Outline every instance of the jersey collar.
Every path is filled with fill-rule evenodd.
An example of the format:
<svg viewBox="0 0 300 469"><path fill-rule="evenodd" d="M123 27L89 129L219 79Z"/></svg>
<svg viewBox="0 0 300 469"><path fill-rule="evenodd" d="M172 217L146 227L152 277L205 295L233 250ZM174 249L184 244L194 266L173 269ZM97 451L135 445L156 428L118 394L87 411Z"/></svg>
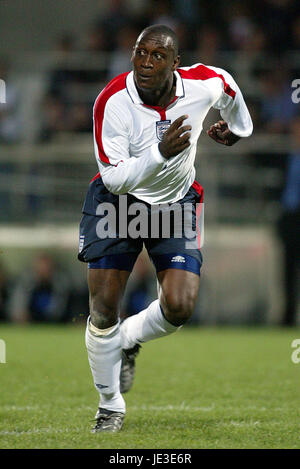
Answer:
<svg viewBox="0 0 300 469"><path fill-rule="evenodd" d="M136 88L134 80L133 71L132 71L127 75L126 80L126 86L127 92L129 96L134 104L144 104L140 97ZM176 79L176 98L180 98L184 97L184 91L182 79L180 75L177 71L174 72Z"/></svg>

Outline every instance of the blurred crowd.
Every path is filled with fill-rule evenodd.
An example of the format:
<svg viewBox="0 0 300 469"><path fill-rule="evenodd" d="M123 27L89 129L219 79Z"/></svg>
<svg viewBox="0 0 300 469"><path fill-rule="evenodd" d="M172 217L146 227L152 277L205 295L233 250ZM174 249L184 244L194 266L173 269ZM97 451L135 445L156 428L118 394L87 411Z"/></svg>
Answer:
<svg viewBox="0 0 300 469"><path fill-rule="evenodd" d="M57 59L48 75L48 83L41 105L41 124L36 137L37 141L48 141L62 132L90 132L92 128L92 108L95 98L105 84L116 75L131 69L130 59L132 48L139 32L148 25L162 23L174 29L178 35L183 66L199 62L224 68L230 72L236 72L235 62L239 63L236 79L246 93L256 132L286 132L289 124L297 111L291 100L291 82L297 75L299 60L292 54L300 51L300 3L293 0L256 0L249 2L230 0L224 2L217 0L212 4L207 0L142 0L138 2L131 0L115 0L110 2L105 15L94 19L89 29L76 35L64 30L58 36L51 51ZM0 120L0 141L9 142L19 141L22 134L16 112L17 94L9 79L9 63L1 61L0 76L7 79L8 87L7 106L1 107ZM227 60L225 52L234 52L234 59ZM72 61L79 53L82 58L80 63Z"/></svg>
<svg viewBox="0 0 300 469"><path fill-rule="evenodd" d="M75 278L70 267L64 266L57 260L57 256L46 252L38 252L33 257L28 266L16 276L10 275L4 265L0 264L0 322L13 322L22 324L30 322L37 323L81 323L86 321L89 313L89 294L85 276ZM125 318L138 313L147 307L157 296L157 285L153 267L144 250L137 259L133 272L129 280L121 307L120 314L121 319ZM191 325L199 323L200 313L197 307L190 321Z"/></svg>
<svg viewBox="0 0 300 469"><path fill-rule="evenodd" d="M16 276L9 274L4 265L0 265L0 321L4 321L21 323L32 322L73 322L80 321L87 317L88 297L87 286L82 282L77 282L72 277L72 272L66 268L62 268L54 256L46 252L40 252L34 256L29 266L28 266Z"/></svg>

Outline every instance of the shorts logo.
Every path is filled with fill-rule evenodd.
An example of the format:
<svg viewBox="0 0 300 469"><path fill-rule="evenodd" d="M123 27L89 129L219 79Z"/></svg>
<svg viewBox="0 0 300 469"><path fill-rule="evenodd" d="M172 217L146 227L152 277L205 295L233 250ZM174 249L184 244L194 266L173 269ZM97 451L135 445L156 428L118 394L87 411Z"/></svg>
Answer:
<svg viewBox="0 0 300 469"><path fill-rule="evenodd" d="M85 237L84 235L81 235L79 239L79 254L82 250L84 245L84 241Z"/></svg>
<svg viewBox="0 0 300 469"><path fill-rule="evenodd" d="M183 256L177 255L179 256L174 256L171 260L171 262L176 262L185 263L185 258Z"/></svg>
<svg viewBox="0 0 300 469"><path fill-rule="evenodd" d="M171 120L162 120L156 122L156 132L157 138L161 141L165 132L167 131L171 124Z"/></svg>

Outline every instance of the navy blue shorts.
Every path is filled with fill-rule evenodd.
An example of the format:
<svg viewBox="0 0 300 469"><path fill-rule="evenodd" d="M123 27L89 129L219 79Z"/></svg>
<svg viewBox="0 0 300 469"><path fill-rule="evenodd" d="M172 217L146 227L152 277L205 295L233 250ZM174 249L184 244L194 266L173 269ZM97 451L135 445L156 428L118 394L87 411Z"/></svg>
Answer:
<svg viewBox="0 0 300 469"><path fill-rule="evenodd" d="M89 268L100 268L124 270L131 271L138 256L142 250L144 245L157 272L172 268L190 271L199 275L203 259L201 254L197 220L199 215L198 204L203 203L203 187L195 180L188 192L177 204L188 204L191 211L193 233L198 233L194 238L186 237L184 233L179 237L175 234L174 226L171 226L170 235L166 237L160 232L151 238L151 224L150 217L151 205L139 200L130 194L126 194L126 199L127 206L133 203L143 204L147 208L149 219L149 230L146 237L132 238L121 233L121 229L118 225L118 216L113 237L99 237L99 231L96 226L108 213L99 214L99 207L106 203L113 204L118 215L120 209L125 207L120 202L120 197L125 197L113 194L106 189L99 174L90 183L82 211L83 215L80 224L79 247L78 260L88 263ZM134 216L127 215L128 225ZM175 222L171 217L171 225Z"/></svg>

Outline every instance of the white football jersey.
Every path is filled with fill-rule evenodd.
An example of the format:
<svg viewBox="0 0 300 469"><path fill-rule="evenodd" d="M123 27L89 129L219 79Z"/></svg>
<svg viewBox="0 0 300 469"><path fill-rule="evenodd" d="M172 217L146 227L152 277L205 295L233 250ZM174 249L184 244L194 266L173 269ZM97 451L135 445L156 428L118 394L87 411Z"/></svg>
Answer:
<svg viewBox="0 0 300 469"><path fill-rule="evenodd" d="M191 67L181 67L174 72L176 79L176 97L166 108L146 105L142 102L135 85L133 72L124 73L113 79L103 90L96 99L93 112L94 126L94 142L95 154L103 182L109 191L115 194L130 193L137 198L150 204L173 203L184 197L195 179L194 163L198 139L201 133L203 121L211 107L220 110L221 117L227 122L230 130L237 136L246 137L251 135L253 128L252 121L240 90L231 75L222 69L201 64L196 64ZM167 160L160 154L158 146L164 132L174 120L185 114L189 116L182 125L192 125L190 146L174 157Z"/></svg>

